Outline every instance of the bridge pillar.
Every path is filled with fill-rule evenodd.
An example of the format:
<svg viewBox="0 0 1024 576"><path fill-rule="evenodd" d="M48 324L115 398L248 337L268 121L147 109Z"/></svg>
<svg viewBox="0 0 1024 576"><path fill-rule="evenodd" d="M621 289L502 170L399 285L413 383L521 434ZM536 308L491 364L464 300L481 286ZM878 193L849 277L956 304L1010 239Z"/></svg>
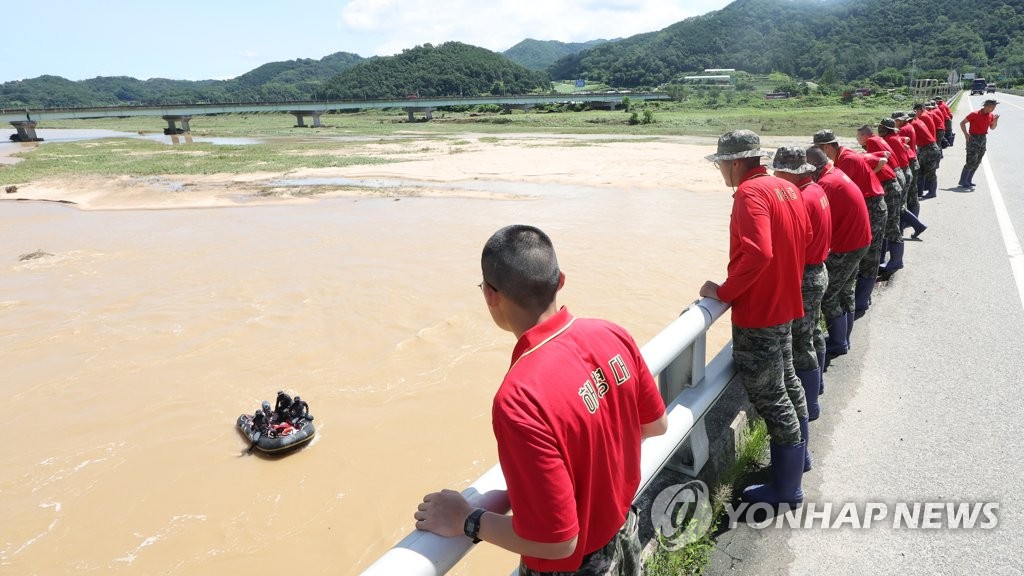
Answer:
<svg viewBox="0 0 1024 576"><path fill-rule="evenodd" d="M192 115L163 115L161 118L168 122L168 127L164 131L164 135L171 135L190 132L190 127L189 123L192 118ZM181 122L181 129L177 129L176 122Z"/></svg>
<svg viewBox="0 0 1024 576"><path fill-rule="evenodd" d="M11 135L11 140L19 142L36 142L44 140L38 137L35 130L37 123L36 121L26 120L20 121L11 121L10 124L17 130L17 134Z"/></svg>
<svg viewBox="0 0 1024 576"><path fill-rule="evenodd" d="M293 111L289 112L296 117L296 128L307 127L304 121L304 116L311 116L313 121L312 127L314 128L323 127L320 120L325 111Z"/></svg>
<svg viewBox="0 0 1024 576"><path fill-rule="evenodd" d="M417 112L422 112L425 116L425 120L432 120L432 112L436 109L432 107L404 107L404 109L408 114L408 122L414 122L415 118L414 114Z"/></svg>

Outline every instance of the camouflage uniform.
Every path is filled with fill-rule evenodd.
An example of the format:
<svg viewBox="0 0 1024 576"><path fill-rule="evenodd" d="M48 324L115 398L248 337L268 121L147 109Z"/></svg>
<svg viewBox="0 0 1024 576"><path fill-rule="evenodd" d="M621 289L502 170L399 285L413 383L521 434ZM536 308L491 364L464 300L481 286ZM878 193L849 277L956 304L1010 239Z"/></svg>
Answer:
<svg viewBox="0 0 1024 576"><path fill-rule="evenodd" d="M602 548L584 556L581 567L573 572L541 572L528 568L521 562L519 568L519 576L640 576L644 573L641 558L641 547L638 534L638 516L636 507L631 507L623 526L610 542Z"/></svg>
<svg viewBox="0 0 1024 576"><path fill-rule="evenodd" d="M855 311L855 292L856 278L859 266L870 247L865 247L845 253L830 253L825 263L828 283L821 302L821 312L828 321L846 313Z"/></svg>
<svg viewBox="0 0 1024 576"><path fill-rule="evenodd" d="M900 218L902 214L905 201L900 185L896 179L890 179L882 183L885 191L885 203L887 214L884 231L884 239L891 243L902 243L902 229L900 225Z"/></svg>
<svg viewBox="0 0 1024 576"><path fill-rule="evenodd" d="M916 215L919 214L918 183L920 165L917 158L913 158L908 169L907 184L905 189L906 193L906 201L907 209Z"/></svg>
<svg viewBox="0 0 1024 576"><path fill-rule="evenodd" d="M872 240L867 252L861 260L859 272L860 277L873 279L877 277L881 253L881 246L887 223L888 211L884 197L878 196L866 199L872 234Z"/></svg>
<svg viewBox="0 0 1024 576"><path fill-rule="evenodd" d="M733 325L733 353L737 374L743 385L751 402L765 421L772 442L784 446L795 446L801 442L799 419L808 419L808 412L803 388L793 369L791 322L763 328L743 328Z"/></svg>
<svg viewBox="0 0 1024 576"><path fill-rule="evenodd" d="M919 185L918 189L925 191L929 189L929 184L937 179L936 172L938 168L940 156L940 150L937 144L933 143L925 146L918 147L918 159L920 166L920 170L918 175Z"/></svg>
<svg viewBox="0 0 1024 576"><path fill-rule="evenodd" d="M983 134L971 134L966 145L966 158L965 169L971 171L977 170L986 152L987 137Z"/></svg>
<svg viewBox="0 0 1024 576"><path fill-rule="evenodd" d="M793 365L795 370L816 370L818 366L816 351L825 352L825 336L820 324L821 302L828 283L828 273L824 263L805 265L801 288L803 297L804 311L804 316L793 321L792 331L793 349Z"/></svg>

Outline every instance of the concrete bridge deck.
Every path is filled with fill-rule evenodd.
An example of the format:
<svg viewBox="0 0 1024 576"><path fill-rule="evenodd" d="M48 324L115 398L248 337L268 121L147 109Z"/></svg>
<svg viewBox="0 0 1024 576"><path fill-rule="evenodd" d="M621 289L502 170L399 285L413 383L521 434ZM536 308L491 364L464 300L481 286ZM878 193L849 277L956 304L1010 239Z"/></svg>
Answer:
<svg viewBox="0 0 1024 576"><path fill-rule="evenodd" d="M467 97L439 97L371 100L304 101L258 103L224 103L178 104L151 106L126 106L38 109L0 109L0 121L5 122L29 120L39 122L56 119L81 119L144 116L193 116L232 113L279 112L291 113L300 112L324 112L344 110L397 108L438 108L452 106L492 104L514 106L577 102L583 103L620 104L626 96L631 100L669 100L669 95L662 93L630 93L596 94L559 94Z"/></svg>
<svg viewBox="0 0 1024 576"><path fill-rule="evenodd" d="M1024 259L1020 249L1024 224L1024 177L1017 168L1019 150L1016 140L1024 120L1024 98L999 93L1000 127L989 134L987 158L975 176L976 191L954 190L966 153L958 122L972 109L979 109L984 96L964 97L955 112L956 143L946 151L940 169L938 198L922 202L922 219L930 226L919 242L907 241L905 269L878 287L870 313L855 324L852 353L836 360L827 372L822 418L811 424L811 447L816 467L804 476L805 505L832 503L834 520L844 503L888 503L889 517L867 528L822 529L820 520L810 529L739 527L720 536L711 571L714 576L895 575L1024 575L1024 491L1020 480L1024 471L1024 403L1020 378L1024 370ZM996 529L896 528L892 528L895 503L998 503Z"/></svg>

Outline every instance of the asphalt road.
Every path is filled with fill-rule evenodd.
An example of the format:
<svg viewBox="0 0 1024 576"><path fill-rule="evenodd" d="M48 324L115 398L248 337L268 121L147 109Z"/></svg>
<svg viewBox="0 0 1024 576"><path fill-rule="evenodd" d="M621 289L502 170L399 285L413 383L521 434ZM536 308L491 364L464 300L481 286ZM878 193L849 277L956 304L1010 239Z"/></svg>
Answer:
<svg viewBox="0 0 1024 576"><path fill-rule="evenodd" d="M957 126L970 110L980 108L983 96L965 97L954 112L958 135L940 166L938 198L924 201L921 217L929 226L919 242L907 240L905 268L890 281L878 285L870 313L855 324L852 353L836 360L827 373L822 417L811 424L811 445L816 467L804 475L805 509L813 502L818 511L831 502L829 529L819 520L801 528L753 528L744 524L720 536L709 575L756 575L1024 575L1024 285L1024 257L1019 250L1024 238L1024 179L1019 139L1024 129L1024 98L997 93L1000 128L990 133L986 158L974 180L979 186L972 192L954 189L964 162L964 139ZM988 518L981 514L973 529L951 529L945 513L925 523L923 506L928 503L994 504L995 528L981 528ZM885 505L888 517L858 529L849 521L834 529L846 503ZM916 502L923 507L916 529L903 520L894 528L897 505L905 504L911 511ZM921 528L937 519L938 528Z"/></svg>

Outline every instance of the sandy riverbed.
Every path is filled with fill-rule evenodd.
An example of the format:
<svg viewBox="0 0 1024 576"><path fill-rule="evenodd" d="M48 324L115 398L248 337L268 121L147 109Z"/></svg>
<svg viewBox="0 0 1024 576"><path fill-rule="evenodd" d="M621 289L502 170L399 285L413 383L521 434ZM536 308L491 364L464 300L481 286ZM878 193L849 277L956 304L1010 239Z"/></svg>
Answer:
<svg viewBox="0 0 1024 576"><path fill-rule="evenodd" d="M466 134L457 148L443 142L415 140L368 144L356 149L346 148L344 154L382 155L403 152L408 161L390 164L238 174L183 175L60 178L17 184L17 192L2 195L4 200L36 200L70 202L85 210L187 208L307 202L320 198L347 196L431 196L503 197L522 193L495 189L493 182L622 189L664 189L681 188L692 192L723 191L718 174L703 157L713 150L713 141L688 138L649 140L597 139L585 136L539 136L517 135L494 141L493 136ZM0 152L9 164L12 153L22 150L12 147Z"/></svg>

